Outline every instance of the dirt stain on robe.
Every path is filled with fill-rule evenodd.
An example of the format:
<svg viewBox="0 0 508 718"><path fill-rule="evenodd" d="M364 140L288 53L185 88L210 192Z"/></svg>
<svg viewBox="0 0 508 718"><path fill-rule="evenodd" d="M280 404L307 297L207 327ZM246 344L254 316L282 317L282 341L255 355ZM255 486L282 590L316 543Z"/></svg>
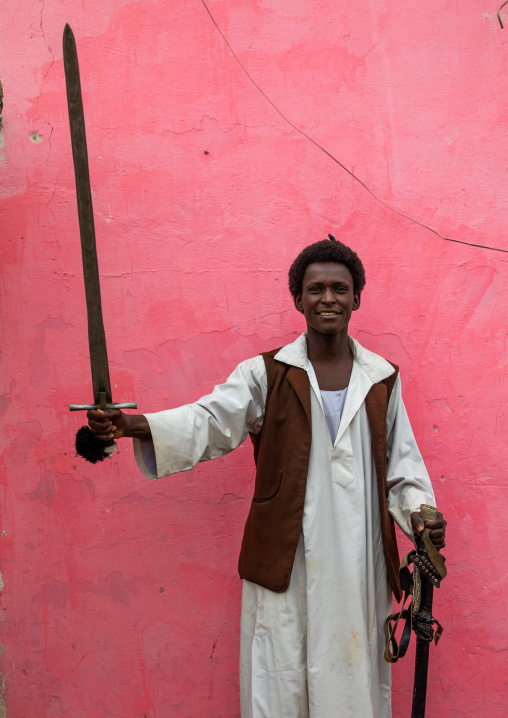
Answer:
<svg viewBox="0 0 508 718"><path fill-rule="evenodd" d="M360 657L360 646L359 635L357 630L351 629L349 637L347 644L347 662L350 667L354 667Z"/></svg>

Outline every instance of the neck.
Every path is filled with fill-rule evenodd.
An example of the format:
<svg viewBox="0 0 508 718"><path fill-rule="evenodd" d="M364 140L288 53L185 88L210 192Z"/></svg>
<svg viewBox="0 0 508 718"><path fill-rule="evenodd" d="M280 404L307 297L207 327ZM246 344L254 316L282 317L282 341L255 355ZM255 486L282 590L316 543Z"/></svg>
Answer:
<svg viewBox="0 0 508 718"><path fill-rule="evenodd" d="M348 340L348 332L346 326L342 331L336 334L324 334L316 331L311 328L307 328L307 346L308 356L311 363L333 361L350 359L352 355Z"/></svg>

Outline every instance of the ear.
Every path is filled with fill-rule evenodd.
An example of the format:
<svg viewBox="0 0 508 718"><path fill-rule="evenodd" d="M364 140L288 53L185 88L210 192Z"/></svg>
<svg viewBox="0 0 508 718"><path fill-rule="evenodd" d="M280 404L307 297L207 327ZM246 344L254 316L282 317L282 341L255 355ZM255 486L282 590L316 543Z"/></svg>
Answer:
<svg viewBox="0 0 508 718"><path fill-rule="evenodd" d="M304 313L302 299L302 294L298 294L294 297L294 301L295 307L299 312L303 314Z"/></svg>
<svg viewBox="0 0 508 718"><path fill-rule="evenodd" d="M361 297L360 293L354 293L354 298L352 310L355 311L359 309L361 301Z"/></svg>

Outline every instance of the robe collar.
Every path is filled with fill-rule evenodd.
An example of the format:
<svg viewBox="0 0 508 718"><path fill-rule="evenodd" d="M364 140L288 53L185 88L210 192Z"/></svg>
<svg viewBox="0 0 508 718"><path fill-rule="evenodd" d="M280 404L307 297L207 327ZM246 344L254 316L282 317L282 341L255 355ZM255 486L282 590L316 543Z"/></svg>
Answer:
<svg viewBox="0 0 508 718"><path fill-rule="evenodd" d="M371 380L372 384L377 383L394 373L394 369L392 365L382 357L361 346L359 342L352 337L348 335L348 341L354 357L354 362L358 364L361 369ZM307 332L304 332L293 342L281 348L274 358L283 363L301 368L308 371L308 365L310 364L307 353Z"/></svg>
<svg viewBox="0 0 508 718"><path fill-rule="evenodd" d="M393 374L395 370L391 364L380 356L364 348L352 337L348 336L349 345L353 354L354 361L346 401L335 444L337 443L363 403L367 394L372 386ZM273 358L285 364L303 369L308 374L310 383L322 407L322 400L314 370L307 354L307 332L305 332L292 343L283 347Z"/></svg>

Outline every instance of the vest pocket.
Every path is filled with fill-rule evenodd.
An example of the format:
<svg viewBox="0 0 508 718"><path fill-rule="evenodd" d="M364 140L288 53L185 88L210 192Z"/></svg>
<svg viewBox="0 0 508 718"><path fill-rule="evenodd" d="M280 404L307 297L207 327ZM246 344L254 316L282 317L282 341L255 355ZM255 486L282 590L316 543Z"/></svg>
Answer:
<svg viewBox="0 0 508 718"><path fill-rule="evenodd" d="M272 500L276 496L280 489L284 472L280 469L279 475L276 474L272 481L267 481L263 482L263 486L256 487L252 502L263 503Z"/></svg>

